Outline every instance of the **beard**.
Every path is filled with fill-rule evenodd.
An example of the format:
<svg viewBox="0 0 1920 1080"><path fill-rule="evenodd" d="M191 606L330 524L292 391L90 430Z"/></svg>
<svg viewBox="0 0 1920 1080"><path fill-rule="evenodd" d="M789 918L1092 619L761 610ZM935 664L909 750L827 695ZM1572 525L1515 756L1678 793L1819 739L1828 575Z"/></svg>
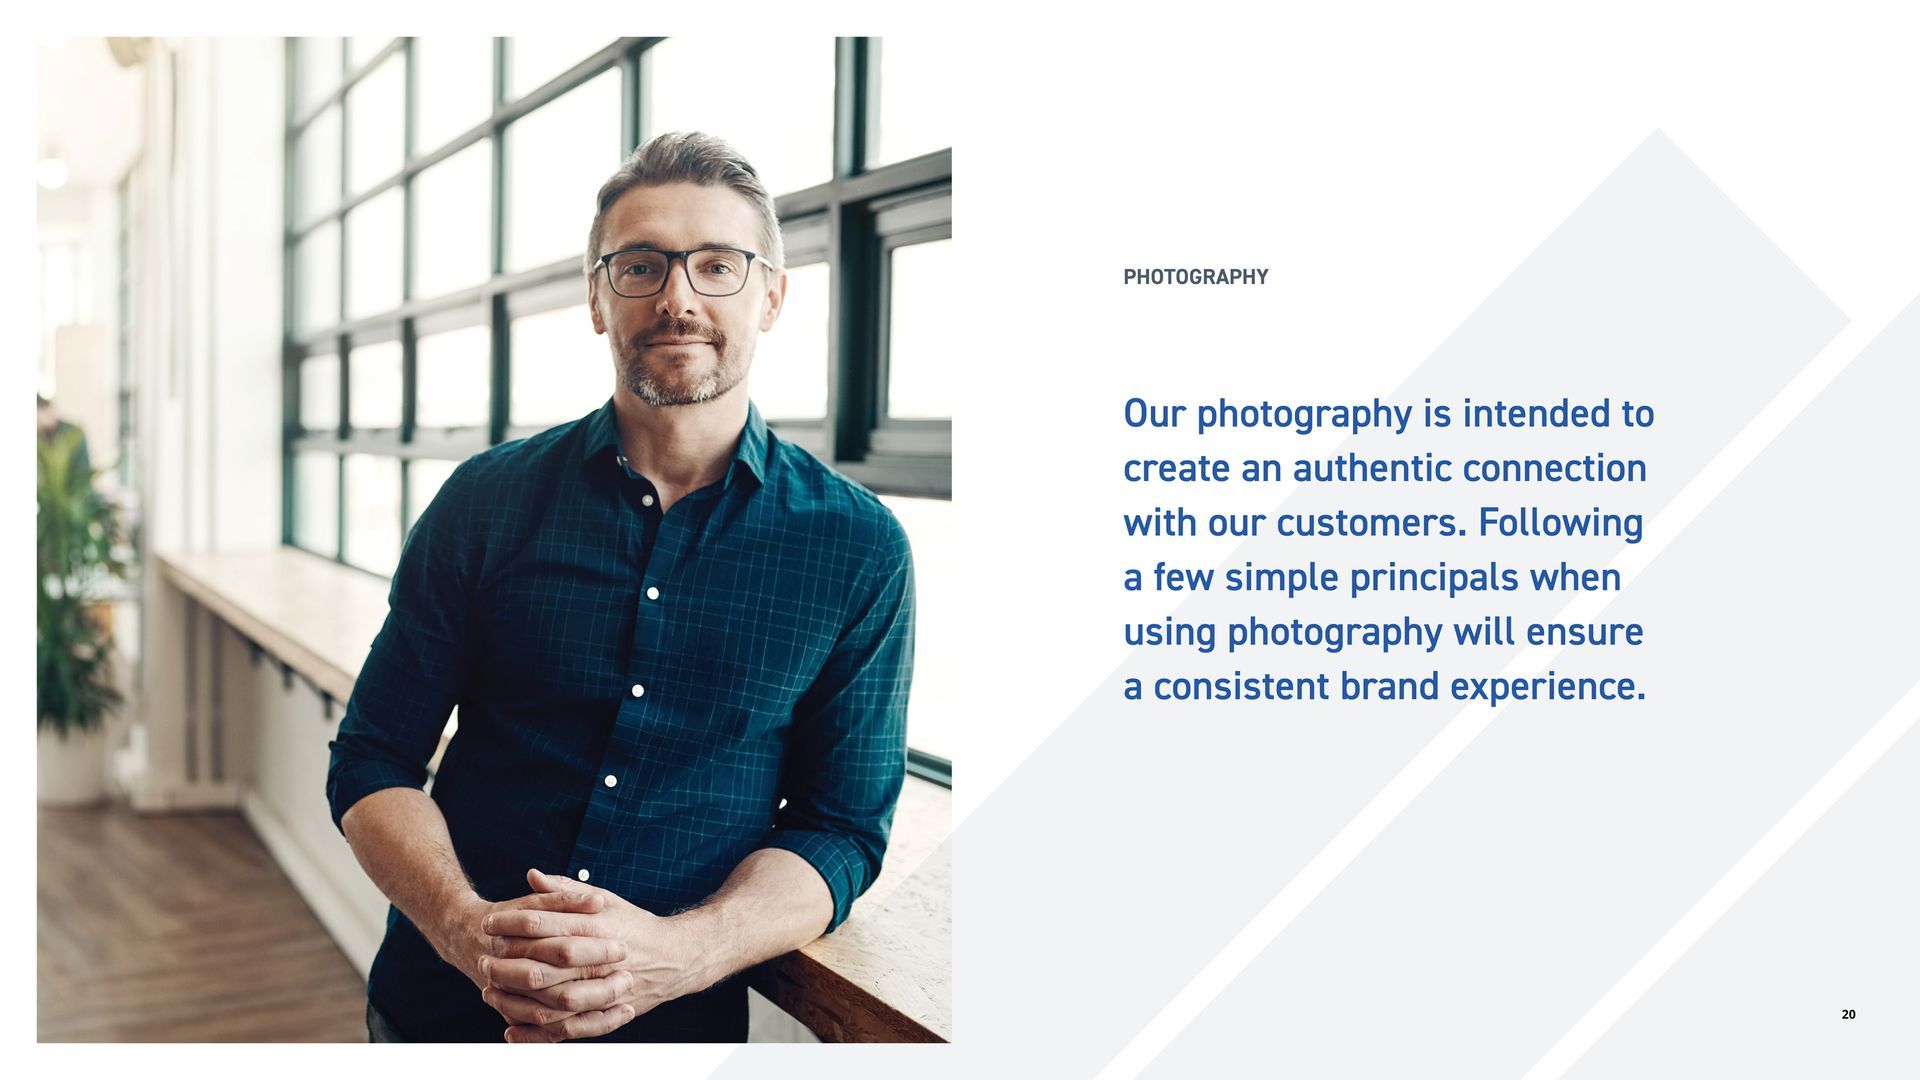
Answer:
<svg viewBox="0 0 1920 1080"><path fill-rule="evenodd" d="M623 386L640 399L653 406L693 405L712 400L729 392L744 380L750 363L745 348L713 325L692 320L666 317L624 344L618 357L619 378ZM644 342L659 337L697 338L707 343L681 346L653 346L650 351ZM713 351L710 362L704 355L708 347Z"/></svg>

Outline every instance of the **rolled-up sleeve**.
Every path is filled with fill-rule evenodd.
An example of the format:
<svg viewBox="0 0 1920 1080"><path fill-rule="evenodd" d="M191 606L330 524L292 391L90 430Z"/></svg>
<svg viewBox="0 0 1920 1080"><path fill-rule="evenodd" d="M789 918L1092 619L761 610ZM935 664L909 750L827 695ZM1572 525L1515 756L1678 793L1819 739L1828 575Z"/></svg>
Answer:
<svg viewBox="0 0 1920 1080"><path fill-rule="evenodd" d="M468 488L464 465L452 475L417 522L402 551L389 594L389 613L357 678L336 738L332 742L326 791L333 823L340 829L346 812L364 796L389 787L423 788L429 763L461 690L467 672L469 588Z"/></svg>
<svg viewBox="0 0 1920 1080"><path fill-rule="evenodd" d="M852 904L878 877L906 767L906 718L913 659L914 589L911 553L903 528L888 514L876 551L868 600L838 642L821 673L797 705L781 791L786 801L764 846L792 851L808 861L822 875L832 895L834 909L828 932L844 922Z"/></svg>

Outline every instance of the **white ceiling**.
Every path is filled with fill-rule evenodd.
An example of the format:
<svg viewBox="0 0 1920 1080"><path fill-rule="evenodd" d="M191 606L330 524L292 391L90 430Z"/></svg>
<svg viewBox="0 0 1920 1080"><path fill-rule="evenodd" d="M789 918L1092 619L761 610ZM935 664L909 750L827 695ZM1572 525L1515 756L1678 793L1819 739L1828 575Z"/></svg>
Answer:
<svg viewBox="0 0 1920 1080"><path fill-rule="evenodd" d="M68 162L71 172L70 187L110 187L117 184L138 154L141 134L143 67L123 68L114 60L104 38L71 38L58 48L37 48L37 75L38 157L54 151Z"/></svg>

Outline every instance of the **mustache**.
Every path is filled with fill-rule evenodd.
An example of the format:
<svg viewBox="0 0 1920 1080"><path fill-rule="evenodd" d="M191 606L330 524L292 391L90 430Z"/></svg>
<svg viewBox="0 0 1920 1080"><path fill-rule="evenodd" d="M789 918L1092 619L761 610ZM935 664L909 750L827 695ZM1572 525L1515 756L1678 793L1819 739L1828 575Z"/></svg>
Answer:
<svg viewBox="0 0 1920 1080"><path fill-rule="evenodd" d="M696 320L673 317L666 317L634 336L635 345L661 338L694 338L709 342L717 349L724 350L729 341L727 335L716 326Z"/></svg>

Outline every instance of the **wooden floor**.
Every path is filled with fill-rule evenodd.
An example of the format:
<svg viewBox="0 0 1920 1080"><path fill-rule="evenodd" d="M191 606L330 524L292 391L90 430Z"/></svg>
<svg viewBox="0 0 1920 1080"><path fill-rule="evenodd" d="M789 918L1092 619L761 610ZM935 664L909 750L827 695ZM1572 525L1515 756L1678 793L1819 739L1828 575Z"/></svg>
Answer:
<svg viewBox="0 0 1920 1080"><path fill-rule="evenodd" d="M232 813L138 815L124 808L38 811L38 1033L41 1042L366 1042L364 984L240 816Z"/></svg>

